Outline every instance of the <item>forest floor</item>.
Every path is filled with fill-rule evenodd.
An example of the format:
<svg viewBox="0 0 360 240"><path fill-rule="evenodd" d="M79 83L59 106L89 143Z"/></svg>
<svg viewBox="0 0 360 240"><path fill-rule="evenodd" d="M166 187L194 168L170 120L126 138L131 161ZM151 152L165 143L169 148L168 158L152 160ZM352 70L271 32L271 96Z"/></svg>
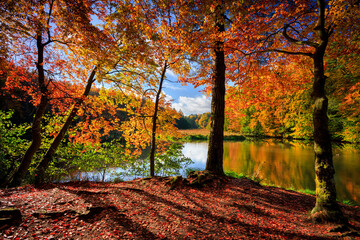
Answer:
<svg viewBox="0 0 360 240"><path fill-rule="evenodd" d="M30 185L18 188L0 190L0 209L11 207L20 209L23 218L14 225L4 224L0 225L0 239L360 239L354 232L347 234L337 232L335 224L315 224L308 219L309 213L315 203L315 196L308 195L275 187L262 186L248 179L240 179L228 178L222 182L214 180L212 184L199 188L192 187L182 183L170 190L169 178L154 178L152 179L139 179L118 183L75 182L47 185L42 188L35 188ZM347 206L341 204L341 208L355 231L360 231L360 208L356 206Z"/></svg>

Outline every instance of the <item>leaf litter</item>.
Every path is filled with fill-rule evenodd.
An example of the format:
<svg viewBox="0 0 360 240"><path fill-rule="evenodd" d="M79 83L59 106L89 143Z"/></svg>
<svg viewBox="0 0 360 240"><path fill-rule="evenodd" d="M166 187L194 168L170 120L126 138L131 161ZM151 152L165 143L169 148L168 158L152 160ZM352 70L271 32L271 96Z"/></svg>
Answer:
<svg viewBox="0 0 360 240"><path fill-rule="evenodd" d="M0 209L11 207L20 209L22 216L21 222L14 224L6 224L0 225L0 239L340 239L360 239L356 234L347 236L342 233L330 230L336 229L337 224L316 224L309 221L309 213L315 204L315 197L305 194L273 187L262 186L248 179L236 179L230 178L223 182L198 188L180 184L170 190L167 184L169 178L149 178L117 183L74 182L46 185L41 188L35 188L30 185L17 188L0 190ZM358 206L340 205L353 228L359 231L360 227L360 210Z"/></svg>

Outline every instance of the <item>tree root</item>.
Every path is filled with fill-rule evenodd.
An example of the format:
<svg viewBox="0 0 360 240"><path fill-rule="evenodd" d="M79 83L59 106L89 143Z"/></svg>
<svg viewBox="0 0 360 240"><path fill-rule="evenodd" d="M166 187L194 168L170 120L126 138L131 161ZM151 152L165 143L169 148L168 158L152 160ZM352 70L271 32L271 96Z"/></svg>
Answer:
<svg viewBox="0 0 360 240"><path fill-rule="evenodd" d="M321 210L317 210L317 208L314 208L309 219L310 220L315 223L336 223L340 224L330 229L329 232L336 232L341 233L341 237L359 237L360 235L360 234L354 227L350 225L348 220L342 213L340 209L334 210L327 210L323 209Z"/></svg>
<svg viewBox="0 0 360 240"><path fill-rule="evenodd" d="M341 237L360 237L360 233L354 229L351 225L347 224L341 224L329 230L329 232L336 232L341 233Z"/></svg>
<svg viewBox="0 0 360 240"><path fill-rule="evenodd" d="M191 171L186 179L182 178L182 176L177 176L169 178L166 182L166 185L170 185L169 189L166 191L168 192L174 189L179 186L184 185L192 187L196 187L199 188L207 186L219 187L223 185L223 183L228 181L228 178L225 176L220 176L209 171L206 170L202 171Z"/></svg>
<svg viewBox="0 0 360 240"><path fill-rule="evenodd" d="M203 187L209 185L213 186L214 187L219 187L223 185L223 183L230 181L228 180L229 178L223 175L219 175L213 172L206 170L202 171L196 171L190 172L190 173L187 178L188 185L198 187Z"/></svg>
<svg viewBox="0 0 360 240"><path fill-rule="evenodd" d="M325 208L322 208L320 209L316 207L312 210L310 217L310 220L315 223L328 223L326 222L333 223L338 223L343 225L347 225L348 224L348 220L343 214L338 206L333 208L336 210L329 210Z"/></svg>

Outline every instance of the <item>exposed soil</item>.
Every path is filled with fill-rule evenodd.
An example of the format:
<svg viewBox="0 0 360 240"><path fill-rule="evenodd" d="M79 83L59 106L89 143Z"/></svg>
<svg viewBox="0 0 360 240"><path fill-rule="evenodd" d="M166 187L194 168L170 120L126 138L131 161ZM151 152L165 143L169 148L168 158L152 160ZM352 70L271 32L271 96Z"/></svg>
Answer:
<svg viewBox="0 0 360 240"><path fill-rule="evenodd" d="M340 233L341 229L333 224L316 224L309 221L308 215L315 203L315 196L308 195L273 187L265 187L247 179L235 179L229 178L225 181L219 181L204 187L198 188L177 182L175 187L169 185L169 178L156 178L152 179L140 179L115 184L111 183L76 182L50 185L40 189L27 186L19 188L0 190L0 209L11 207L20 209L22 220L0 225L0 239L333 239L360 239L356 234L360 227L360 208L341 205L344 212L353 228L353 232Z"/></svg>

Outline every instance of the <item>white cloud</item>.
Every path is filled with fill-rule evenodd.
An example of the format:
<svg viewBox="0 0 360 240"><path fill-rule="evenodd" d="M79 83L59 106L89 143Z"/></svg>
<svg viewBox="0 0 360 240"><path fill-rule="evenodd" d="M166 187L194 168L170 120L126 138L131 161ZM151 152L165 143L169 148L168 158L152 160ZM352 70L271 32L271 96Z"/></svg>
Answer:
<svg viewBox="0 0 360 240"><path fill-rule="evenodd" d="M182 150L183 153L185 157L188 157L194 161L194 162L195 163L188 167L193 167L203 169L206 163L207 156L208 150L208 142L193 142L191 143L183 143L184 147Z"/></svg>
<svg viewBox="0 0 360 240"><path fill-rule="evenodd" d="M174 90L182 90L185 88L181 86L180 87L178 83L168 82L164 82L164 88Z"/></svg>
<svg viewBox="0 0 360 240"><path fill-rule="evenodd" d="M164 91L161 92L165 95L165 100L169 102L169 101L173 101L174 100L171 95L168 94Z"/></svg>
<svg viewBox="0 0 360 240"><path fill-rule="evenodd" d="M199 114L207 112L210 112L211 108L211 99L204 96L194 97L190 97L180 96L178 102L173 103L172 105L176 110L180 111L180 110L186 115L195 114Z"/></svg>
<svg viewBox="0 0 360 240"><path fill-rule="evenodd" d="M171 69L167 69L166 72L166 74L168 77L177 78L177 76Z"/></svg>

